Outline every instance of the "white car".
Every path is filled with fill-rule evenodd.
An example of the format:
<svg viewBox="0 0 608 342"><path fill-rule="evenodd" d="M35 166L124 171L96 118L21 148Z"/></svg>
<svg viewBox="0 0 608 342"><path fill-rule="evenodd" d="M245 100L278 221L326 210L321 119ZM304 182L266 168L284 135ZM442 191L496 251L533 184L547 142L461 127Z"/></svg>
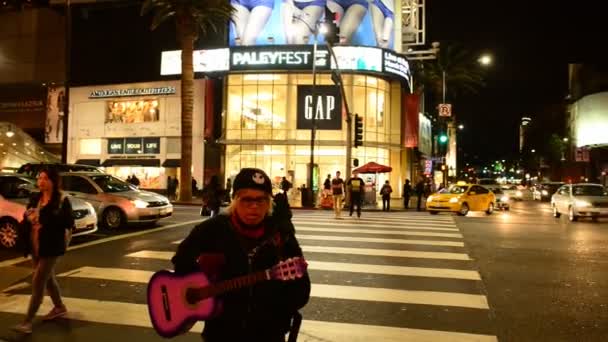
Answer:
<svg viewBox="0 0 608 342"><path fill-rule="evenodd" d="M27 176L19 174L0 174L0 246L7 248L12 248L16 244L17 238L17 224L21 221L31 194L38 191L35 180ZM75 225L72 237L95 232L98 228L97 223L98 219L95 210L91 204L80 199L69 196L70 203L72 208Z"/></svg>
<svg viewBox="0 0 608 342"><path fill-rule="evenodd" d="M608 217L608 190L600 184L581 183L577 184L570 184L560 187L551 199L551 203L554 217L558 218L563 214L567 214L570 221L576 221L582 217L591 217L595 222L600 217Z"/></svg>
<svg viewBox="0 0 608 342"><path fill-rule="evenodd" d="M72 196L90 203L94 207L102 226L109 229L116 229L128 223L154 223L161 219L169 217L173 214L173 207L165 196L152 192L139 190L134 186L108 174L93 172L74 172L61 174L63 189Z"/></svg>
<svg viewBox="0 0 608 342"><path fill-rule="evenodd" d="M523 200L524 194L524 190L523 190L517 187L519 186L513 185L506 185L501 187L501 189L505 195L509 196L510 199L516 200L520 201Z"/></svg>
<svg viewBox="0 0 608 342"><path fill-rule="evenodd" d="M26 211L26 205L18 201L12 201L0 196L0 246L6 248L14 248L17 242L18 234L17 226L22 221L24 212ZM74 230L72 235L73 237L85 234L94 233L97 229L97 216L92 205L84 201L71 197L69 199L72 206L73 215L75 222Z"/></svg>

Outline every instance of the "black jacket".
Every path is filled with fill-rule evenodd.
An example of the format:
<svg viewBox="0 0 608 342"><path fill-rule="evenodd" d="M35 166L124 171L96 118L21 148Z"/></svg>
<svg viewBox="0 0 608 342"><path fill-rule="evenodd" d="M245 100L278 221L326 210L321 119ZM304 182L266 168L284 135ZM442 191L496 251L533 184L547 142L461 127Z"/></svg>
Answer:
<svg viewBox="0 0 608 342"><path fill-rule="evenodd" d="M181 244L172 260L176 273L183 274L201 270L197 260L206 256L219 256L225 261L219 271L217 280L226 280L272 267L280 261L296 256L302 256L302 252L294 235L293 226L289 220L270 217L265 220L265 235L257 240L244 237L234 229L229 216L219 215L196 226ZM286 281L272 280L259 283L249 288L228 292L221 296L222 312L217 316L206 321L204 330L202 334L206 342L225 341L271 342L283 341L290 327L290 320L294 314L308 302L310 293L310 280L307 273L301 279ZM264 243L253 256L248 256L254 246L258 246L263 242L273 241L271 237L280 237L280 243Z"/></svg>
<svg viewBox="0 0 608 342"><path fill-rule="evenodd" d="M67 197L63 197L63 200L58 203L51 202L41 208L39 220L41 224L39 235L39 257L55 257L65 254L66 249L65 240L65 234L67 229L73 229L74 225L74 221L71 204ZM20 242L21 248L25 257L31 253L31 226L28 220L24 218L20 231ZM27 208L34 208L38 205L41 195L40 193L35 193L30 199Z"/></svg>

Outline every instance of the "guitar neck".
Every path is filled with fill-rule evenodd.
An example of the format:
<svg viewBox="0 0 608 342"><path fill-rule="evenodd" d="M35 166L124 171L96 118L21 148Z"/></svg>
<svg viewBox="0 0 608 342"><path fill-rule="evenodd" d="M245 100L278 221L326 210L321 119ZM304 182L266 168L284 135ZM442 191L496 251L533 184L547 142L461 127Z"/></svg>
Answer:
<svg viewBox="0 0 608 342"><path fill-rule="evenodd" d="M251 286L259 282L271 279L269 270L265 270L243 276L220 282L208 287L198 289L198 293L201 299L216 296L224 293L230 291L242 288Z"/></svg>

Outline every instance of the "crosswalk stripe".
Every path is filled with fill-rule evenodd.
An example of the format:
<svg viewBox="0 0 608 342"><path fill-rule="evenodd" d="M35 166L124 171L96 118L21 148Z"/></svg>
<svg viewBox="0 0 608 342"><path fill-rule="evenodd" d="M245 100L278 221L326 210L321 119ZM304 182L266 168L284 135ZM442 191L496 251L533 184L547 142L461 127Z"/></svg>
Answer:
<svg viewBox="0 0 608 342"><path fill-rule="evenodd" d="M147 305L108 301L101 301L89 299L62 297L62 300L69 309L67 318L83 321L95 322L109 324L143 327L151 327L151 324L148 313ZM3 295L0 295L0 312L22 314L27 307L29 302L29 295ZM44 301L38 314L44 314L52 309L52 305L51 301ZM198 331L202 330L203 324L200 322L194 326L192 331Z"/></svg>
<svg viewBox="0 0 608 342"><path fill-rule="evenodd" d="M497 338L493 336L455 332L391 327L359 324L327 322L321 321L303 320L299 336L299 340L306 342L339 342L343 341L356 342L378 341L391 342L413 341L418 342L497 342ZM74 320L105 324L113 324L121 326L131 326L151 328L146 305L140 304L132 304L117 302L64 297L64 301L70 310L67 317ZM29 295L0 295L0 312L20 314L29 303ZM189 332L198 333L204 328L204 322L199 322ZM51 309L52 303L45 301L39 312L44 313Z"/></svg>
<svg viewBox="0 0 608 342"><path fill-rule="evenodd" d="M416 291L365 287L321 284L313 283L311 287L311 296L315 297L352 300L397 303L463 307L469 308L488 309L487 301L483 295L477 295L446 292L424 291ZM147 283L154 272L148 271L117 268L102 268L85 266L70 272L60 274L59 277L70 277L105 280L116 281L127 281L139 283Z"/></svg>
<svg viewBox="0 0 608 342"><path fill-rule="evenodd" d="M314 270L346 272L375 274L422 277L455 279L474 280L481 280L479 273L475 271L438 268L412 267L362 264L327 262L308 260L308 268Z"/></svg>
<svg viewBox="0 0 608 342"><path fill-rule="evenodd" d="M351 217L347 215L340 216L344 219L351 220L355 222L404 222L413 223L428 224L430 223L444 225L453 225L455 224L453 220L444 220L422 219L414 219L402 217L389 216L381 217L360 217L362 218ZM298 216L297 215L292 218L296 219L319 220L334 220L334 216L332 213L331 215L321 216L304 215Z"/></svg>
<svg viewBox="0 0 608 342"><path fill-rule="evenodd" d="M434 246L464 247L464 243L455 241L427 240L417 240L395 239L371 238L356 237L336 236L310 235L304 234L297 234L298 240L308 240L331 241L365 242L377 243L421 245ZM172 244L180 244L183 240L172 241Z"/></svg>
<svg viewBox="0 0 608 342"><path fill-rule="evenodd" d="M352 286L317 284L313 284L311 288L311 297L317 297L335 299L396 303L447 306L481 309L489 309L486 297L482 295L467 294L446 292L428 291L416 291Z"/></svg>
<svg viewBox="0 0 608 342"><path fill-rule="evenodd" d="M353 342L366 342L370 341L397 342L409 341L414 342L498 342L495 336L432 330L402 328L381 326L330 322L316 321L310 321L304 320L302 326L299 339L305 342L340 342L344 341Z"/></svg>
<svg viewBox="0 0 608 342"><path fill-rule="evenodd" d="M308 266L308 270L346 272L389 275L423 277L474 280L481 280L479 273L477 271L437 268L394 266L351 263L346 263L328 262L312 260L307 258ZM128 257L134 257L165 260L169 260L173 256L173 252L151 251L142 251L125 255ZM140 273L141 271L135 272L125 272L125 281L138 282L138 279L142 279L149 275L146 273ZM77 273L67 272L58 276L68 276L81 274L78 268Z"/></svg>
<svg viewBox="0 0 608 342"><path fill-rule="evenodd" d="M301 245L303 252L318 253L343 254L372 256L393 257L428 259L453 260L458 260L467 261L471 260L467 254L463 253L433 252L414 251L402 250L379 249L361 248L335 247ZM144 250L125 255L129 257L144 258L166 260L170 260L174 253L174 252Z"/></svg>
<svg viewBox="0 0 608 342"><path fill-rule="evenodd" d="M358 226L380 228L395 228L404 229L427 230L450 231L458 231L460 230L453 225L449 226L445 225L408 224L403 223L399 222L395 222L379 224L374 224L366 223L362 224L357 222L350 222L342 220L334 222L329 222L326 220L313 221L303 220L292 220L292 222L296 227L302 224L308 225L327 226Z"/></svg>
<svg viewBox="0 0 608 342"><path fill-rule="evenodd" d="M296 230L300 231L323 232L355 233L368 234L402 235L411 236L443 237L454 238L462 239L464 237L460 234L452 233L419 232L404 231L388 230L377 230L363 229L355 228L357 229L339 228L319 228L302 226L298 226Z"/></svg>
<svg viewBox="0 0 608 342"><path fill-rule="evenodd" d="M398 239L369 238L356 237L338 236L309 235L301 234L297 235L298 240L307 240L330 241L360 242L380 243L393 244L409 244L418 245L437 246L441 246L464 247L464 243L455 241L416 240Z"/></svg>

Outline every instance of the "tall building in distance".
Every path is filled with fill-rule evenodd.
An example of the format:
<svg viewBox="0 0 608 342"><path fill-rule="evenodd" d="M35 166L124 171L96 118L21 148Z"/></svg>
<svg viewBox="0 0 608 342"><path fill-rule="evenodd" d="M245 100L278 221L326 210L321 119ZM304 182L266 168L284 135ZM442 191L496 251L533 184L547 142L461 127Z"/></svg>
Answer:
<svg viewBox="0 0 608 342"><path fill-rule="evenodd" d="M521 154L524 150L526 142L526 138L527 132L529 128L528 128L532 120L530 117L522 117L519 128L519 151Z"/></svg>

